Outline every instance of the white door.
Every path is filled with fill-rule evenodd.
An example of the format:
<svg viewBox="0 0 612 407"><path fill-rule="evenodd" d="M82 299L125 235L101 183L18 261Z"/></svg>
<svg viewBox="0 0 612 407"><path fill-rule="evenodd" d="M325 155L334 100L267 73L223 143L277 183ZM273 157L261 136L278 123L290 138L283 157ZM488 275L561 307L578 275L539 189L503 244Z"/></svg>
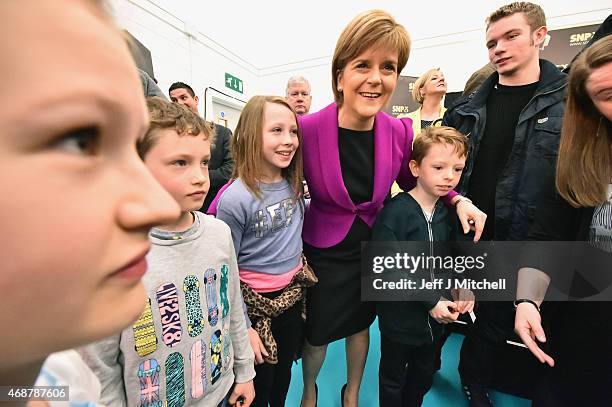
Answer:
<svg viewBox="0 0 612 407"><path fill-rule="evenodd" d="M213 96L212 101L212 113L213 121L218 124L222 125L229 128L233 132L234 132L240 116L242 110L242 106L234 105L233 103L218 99Z"/></svg>

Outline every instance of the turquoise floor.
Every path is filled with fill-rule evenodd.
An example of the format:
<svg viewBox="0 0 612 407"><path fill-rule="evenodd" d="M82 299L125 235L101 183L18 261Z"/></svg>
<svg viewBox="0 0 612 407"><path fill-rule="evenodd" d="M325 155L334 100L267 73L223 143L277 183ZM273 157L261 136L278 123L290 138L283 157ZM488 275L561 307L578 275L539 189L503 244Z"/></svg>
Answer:
<svg viewBox="0 0 612 407"><path fill-rule="evenodd" d="M433 386L425 398L423 406L428 407L467 407L468 405L461 392L459 377L457 370L459 351L463 339L462 335L452 334L443 348L442 369L435 375ZM329 347L327 357L317 382L319 390L319 407L340 407L340 390L345 381L346 373L344 346L344 340L333 343ZM360 393L360 407L378 407L378 366L380 354L380 337L376 323L370 328L371 336L370 350ZM287 407L299 407L302 391L302 379L301 364L294 364L292 372L292 380L286 404ZM531 405L531 401L492 391L491 396L493 402L496 407L527 407Z"/></svg>

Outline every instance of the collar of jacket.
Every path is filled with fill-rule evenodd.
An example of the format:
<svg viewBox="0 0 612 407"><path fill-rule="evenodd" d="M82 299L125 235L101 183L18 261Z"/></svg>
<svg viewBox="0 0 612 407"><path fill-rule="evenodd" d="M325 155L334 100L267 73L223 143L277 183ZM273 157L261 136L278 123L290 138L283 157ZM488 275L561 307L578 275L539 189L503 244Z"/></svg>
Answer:
<svg viewBox="0 0 612 407"><path fill-rule="evenodd" d="M427 220L421 206L411 194L407 192L401 192L395 199L404 199L413 207L415 211L421 213L421 217L419 218L419 222L423 222L427 223ZM438 199L435 204L433 210L433 214L432 223L436 223L433 221L438 221L446 218L446 208L442 200L443 199Z"/></svg>
<svg viewBox="0 0 612 407"><path fill-rule="evenodd" d="M563 73L552 63L546 60L539 59L540 71L540 75L539 82L534 95L535 98L541 95L563 89L567 83L567 75ZM487 104L486 103L490 92L498 82L499 74L494 71L476 91L462 98L456 105L459 110L476 110Z"/></svg>

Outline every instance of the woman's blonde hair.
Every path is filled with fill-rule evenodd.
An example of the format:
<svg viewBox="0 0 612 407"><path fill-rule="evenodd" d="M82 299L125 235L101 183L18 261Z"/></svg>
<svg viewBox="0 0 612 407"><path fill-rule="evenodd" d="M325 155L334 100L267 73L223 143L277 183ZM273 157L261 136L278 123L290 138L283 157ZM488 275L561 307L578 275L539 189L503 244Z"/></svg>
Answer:
<svg viewBox="0 0 612 407"><path fill-rule="evenodd" d="M235 131L231 141L231 150L235 164L232 178L240 178L245 185L257 198L261 198L261 191L259 187L259 183L263 176L262 163L262 152L264 115L266 103L276 104L286 107L292 114L297 122L297 118L291 107L283 98L276 96L254 96L248 102L242 111ZM299 145L289 166L282 170L283 177L287 179L293 189L296 199L302 192L302 167L303 163L302 154L302 136L298 127L298 137Z"/></svg>
<svg viewBox="0 0 612 407"><path fill-rule="evenodd" d="M610 121L597 110L586 89L586 84L593 70L606 64L612 62L612 36L607 36L596 42L581 54L571 66L568 89L568 95L561 134L556 175L556 186L561 196L574 207L594 207L607 201L607 188L612 179L612 132Z"/></svg>
<svg viewBox="0 0 612 407"><path fill-rule="evenodd" d="M424 96L419 92L431 78L434 74L438 73L442 74L442 71L438 68L432 68L427 71L417 79L414 83L412 91L412 96L414 100L418 103L422 105L424 100Z"/></svg>
<svg viewBox="0 0 612 407"><path fill-rule="evenodd" d="M332 88L336 103L340 106L343 102L343 94L338 89L338 77L349 62L371 47L384 48L389 48L398 52L398 65L396 75L400 73L405 66L409 56L411 45L410 37L404 27L396 22L394 18L386 12L381 10L371 10L362 13L355 17L344 29L337 42L332 61Z"/></svg>

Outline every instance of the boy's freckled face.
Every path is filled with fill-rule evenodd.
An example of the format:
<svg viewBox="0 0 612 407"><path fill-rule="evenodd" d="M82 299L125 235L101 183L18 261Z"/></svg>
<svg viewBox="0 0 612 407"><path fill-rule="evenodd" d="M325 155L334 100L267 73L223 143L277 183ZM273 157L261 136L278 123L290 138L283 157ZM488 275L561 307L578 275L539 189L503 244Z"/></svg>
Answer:
<svg viewBox="0 0 612 407"><path fill-rule="evenodd" d="M157 130L155 143L145 157L145 163L155 178L178 203L183 213L200 209L207 194L210 186L208 168L208 162L210 158L210 143L202 133L195 136L187 134L179 136L174 129Z"/></svg>
<svg viewBox="0 0 612 407"><path fill-rule="evenodd" d="M3 263L0 274L0 290L3 294L3 311L0 315L0 326L8 327L0 339L0 348L4 350L0 368L28 363L43 358L49 352L86 343L115 333L135 320L143 309L145 297L140 279L146 268L143 258L149 248L148 231L151 226L176 219L179 213L176 204L154 179L136 153L135 143L146 127L146 111L140 83L124 40L97 12L88 0L3 0L0 4L0 54L12 56L0 62L0 93L11 97L2 99L0 110L0 160L6 170L0 173L0 188L4 197L0 202L0 223L4 237L0 250Z"/></svg>
<svg viewBox="0 0 612 407"><path fill-rule="evenodd" d="M418 177L418 185L430 195L439 197L446 196L451 190L455 188L459 181L465 164L466 156L459 156L452 145L448 144L433 144L419 165L412 161L410 168L414 176Z"/></svg>

